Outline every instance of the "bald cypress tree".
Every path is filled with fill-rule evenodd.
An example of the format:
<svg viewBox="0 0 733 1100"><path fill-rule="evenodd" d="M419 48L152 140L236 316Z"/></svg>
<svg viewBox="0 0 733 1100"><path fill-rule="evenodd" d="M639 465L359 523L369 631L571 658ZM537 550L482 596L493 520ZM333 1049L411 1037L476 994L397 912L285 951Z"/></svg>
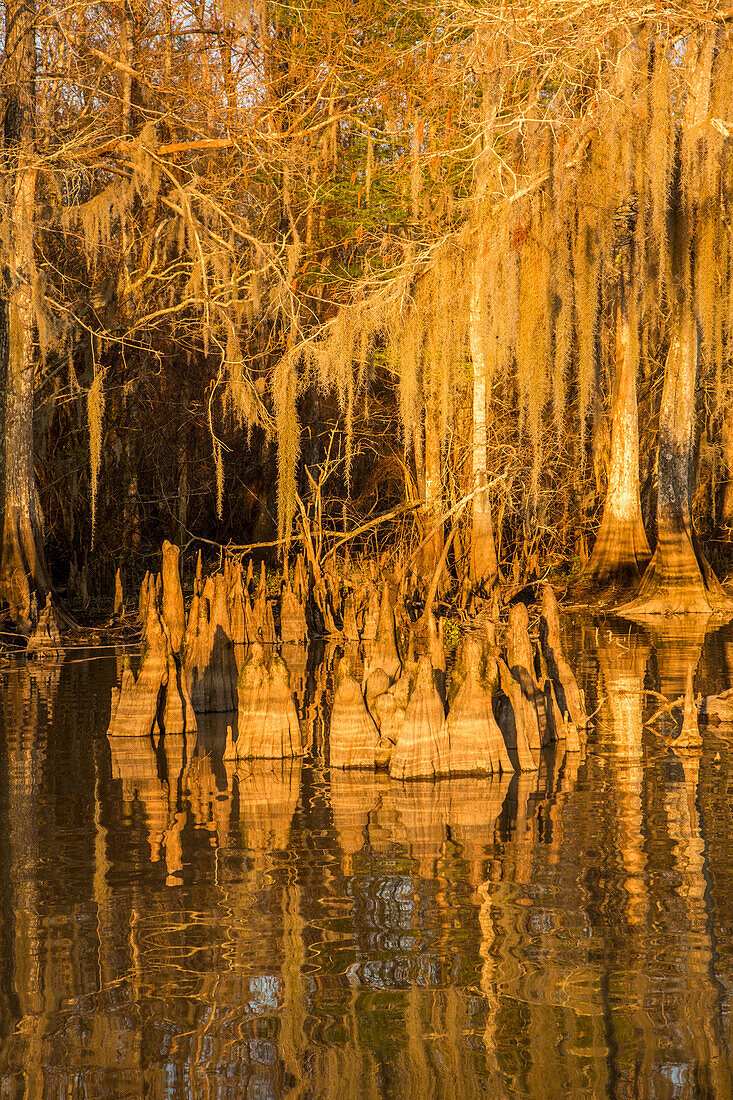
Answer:
<svg viewBox="0 0 733 1100"><path fill-rule="evenodd" d="M35 6L33 0L8 0L5 6L4 111L4 158L8 228L2 263L6 272L0 318L0 372L4 380L1 410L0 513L3 522L0 546L0 602L7 602L13 617L21 624L28 624L32 590L43 596L49 587L36 500L33 435L34 371L34 332L33 283L35 271L34 244L35 200L37 172L35 163L36 51Z"/></svg>
<svg viewBox="0 0 733 1100"><path fill-rule="evenodd" d="M720 309L714 289L712 303L707 298L720 257L707 250L711 221L716 235L725 231L719 221L719 198L730 200L731 179L725 174L726 160L717 155L706 134L714 82L726 78L730 62L727 38L713 27L689 36L685 60L687 96L680 124L678 173L680 182L670 212L670 281L667 291L671 308L669 340L661 402L658 444L657 545L635 599L621 610L637 616L679 613L733 612L733 603L726 595L698 543L692 521L692 502L694 496L697 422L696 405L703 339L709 360L715 361L716 325L709 320Z"/></svg>
<svg viewBox="0 0 733 1100"><path fill-rule="evenodd" d="M611 604L635 594L651 555L642 517L639 478L639 439L637 397L636 393L639 337L635 303L629 284L633 267L633 243L637 214L635 203L628 203L617 212L617 246L616 267L618 279L616 310L615 352L610 451L607 489L601 525L590 557L574 590L575 597L590 596Z"/></svg>
<svg viewBox="0 0 733 1100"><path fill-rule="evenodd" d="M492 530L480 478L487 478L486 429L492 378L501 380L503 432L511 409L517 420L512 450L527 457L522 488L525 516L535 513L557 448L572 453L570 477L558 488L561 494L586 481L591 413L596 481L605 503L593 550L575 590L581 599L619 607L640 591L636 610L717 609L725 602L698 545L691 518L700 384L704 377L713 414L721 416L733 338L730 286L733 272L730 208L733 198L727 106L733 63L723 14L696 21L681 4L662 21L652 16L626 27L623 5L618 11L580 5L565 8L560 35L557 9L539 4L523 12L534 33L532 51L509 35L499 13L475 13L476 71L488 88L499 57L502 75L499 97L476 97L474 145L482 143L468 218L455 232L413 253L412 269L365 304L355 325L377 323L395 353L405 424L415 405L415 354L456 302L461 302L469 323L456 328L458 353L445 366L456 371L445 385L471 403L473 415L463 446L471 458L475 543L488 547ZM642 519L637 382L644 376L647 417L659 410L657 520L659 544L653 559ZM453 247L463 252L444 293L437 271ZM472 565L474 579L488 579L495 567L490 554L488 564ZM607 462L600 444L606 419L611 432ZM400 302L386 317L375 302ZM406 284L415 308L402 309ZM486 120L485 100L495 104L489 125ZM556 425L556 441L548 438L551 414Z"/></svg>

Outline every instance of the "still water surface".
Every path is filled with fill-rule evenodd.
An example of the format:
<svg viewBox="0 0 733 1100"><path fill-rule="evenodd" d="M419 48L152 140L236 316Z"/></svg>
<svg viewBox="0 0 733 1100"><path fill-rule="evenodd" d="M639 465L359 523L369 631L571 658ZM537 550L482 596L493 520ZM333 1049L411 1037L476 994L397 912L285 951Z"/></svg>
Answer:
<svg viewBox="0 0 733 1100"><path fill-rule="evenodd" d="M695 636L572 622L569 631L591 710L599 707L584 755L548 754L538 775L398 785L383 774L330 773L324 764L334 653L287 654L310 749L303 763L225 766L221 760L227 718L202 720L198 739L170 738L157 753L151 742L106 738L110 693L122 658L74 653L59 667L32 668L21 661L0 673L0 1098L325 1097L730 1097L733 982L733 822L731 730L706 731L703 754L679 758L665 746L672 719L643 725L660 701L643 688L674 696L682 690L688 661L697 665L696 687L707 692L729 686L733 663L732 631Z"/></svg>

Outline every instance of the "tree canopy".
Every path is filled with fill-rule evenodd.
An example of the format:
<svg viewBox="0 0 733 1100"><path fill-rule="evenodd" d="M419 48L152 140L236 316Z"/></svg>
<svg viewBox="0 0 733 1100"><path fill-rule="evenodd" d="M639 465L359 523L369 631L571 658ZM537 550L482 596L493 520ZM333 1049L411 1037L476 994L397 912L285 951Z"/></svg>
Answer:
<svg viewBox="0 0 733 1100"><path fill-rule="evenodd" d="M620 313L628 368L639 404L638 499L650 540L656 541L657 448L664 365L684 319L694 320L700 363L694 383L694 524L702 539L726 539L732 517L729 352L733 332L730 13L715 4L643 5L611 2L366 4L138 0L64 6L6 2L2 216L6 360L13 360L13 304L25 298L26 359L33 364L33 465L38 484L38 540L45 536L53 571L73 554L106 584L113 561L138 569L159 538L173 536L183 545L269 542L287 551L300 498L333 534L402 503L418 502L390 537L414 549L464 497L482 493L493 512L498 568L519 578L568 559L584 561L599 526L608 487ZM451 556L458 579L468 559L471 529L465 512ZM7 600L19 561L5 547ZM22 89L28 125L17 128Z"/></svg>

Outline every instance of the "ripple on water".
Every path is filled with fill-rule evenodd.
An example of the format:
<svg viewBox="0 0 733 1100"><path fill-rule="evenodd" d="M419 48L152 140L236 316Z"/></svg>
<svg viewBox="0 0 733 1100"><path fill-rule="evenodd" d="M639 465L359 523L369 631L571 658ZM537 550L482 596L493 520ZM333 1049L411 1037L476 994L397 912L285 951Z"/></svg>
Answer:
<svg viewBox="0 0 733 1100"><path fill-rule="evenodd" d="M315 705L316 665L302 666L299 707L313 752L303 761L230 765L221 760L227 716L203 719L199 739L171 739L163 745L104 736L116 661L66 663L44 671L17 663L1 674L0 837L0 912L3 928L0 991L0 1095L114 1097L548 1097L730 1095L731 993L733 989L733 830L729 734L707 730L701 759L682 759L666 749L671 719L648 723L660 699L645 692L675 691L689 661L697 660L699 690L721 690L731 632L681 639L609 621L569 632L586 646L576 661L595 717L583 758L548 753L538 775L398 784L385 775L324 770L320 709L332 673L323 675Z"/></svg>

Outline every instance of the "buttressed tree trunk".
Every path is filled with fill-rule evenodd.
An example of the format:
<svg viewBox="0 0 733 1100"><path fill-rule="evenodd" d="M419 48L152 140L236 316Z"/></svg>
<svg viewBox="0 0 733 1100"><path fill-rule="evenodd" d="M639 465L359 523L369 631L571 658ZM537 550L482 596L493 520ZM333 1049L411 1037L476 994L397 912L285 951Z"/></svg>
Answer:
<svg viewBox="0 0 733 1100"><path fill-rule="evenodd" d="M694 473L695 399L700 351L699 327L690 309L684 308L670 347L666 364L660 414L658 454L657 547L644 575L638 597L620 610L634 617L680 613L706 614L729 611L733 608L698 545L691 519Z"/></svg>
<svg viewBox="0 0 733 1100"><path fill-rule="evenodd" d="M474 587L489 586L496 580L498 568L490 501L487 486L487 383L488 366L485 348L481 334L481 321L485 288L483 269L486 257L484 244L478 248L475 264L469 316L469 339L472 364L473 395L472 450L473 498L470 567L470 577Z"/></svg>
<svg viewBox="0 0 733 1100"><path fill-rule="evenodd" d="M34 161L35 68L36 60L34 0L7 0L6 11L4 82L5 98L5 164L10 192L9 235L3 259L8 287L2 305L2 364L0 372L5 383L2 410L2 450L0 494L0 512L2 516L2 542L0 546L0 603L7 603L14 618L23 624L29 620L31 588L44 596L50 588L43 552L36 503L33 434L33 398L34 390L32 277L34 265L33 233L36 172Z"/></svg>
<svg viewBox="0 0 733 1100"><path fill-rule="evenodd" d="M635 314L629 303L627 276L631 258L623 255L623 244L619 259L619 288L616 318L615 374L608 484L603 516L596 543L575 589L576 595L595 594L604 602L613 602L630 597L637 591L651 554L642 519L639 479L639 443L636 383L637 339ZM629 244L633 239L635 213L632 213L628 233Z"/></svg>
<svg viewBox="0 0 733 1100"><path fill-rule="evenodd" d="M621 611L634 617L679 613L732 613L733 608L697 544L691 518L691 503L693 496L695 443L695 404L701 341L698 303L690 301L690 288L696 284L694 265L705 262L696 249L695 227L698 214L695 196L688 193L686 203L679 204L673 228L676 273L672 337L666 363L660 414L658 453L657 548L644 576L638 596ZM708 117L712 69L716 34L709 28L689 42L689 86L680 139L680 158L683 163L692 163L701 127Z"/></svg>

